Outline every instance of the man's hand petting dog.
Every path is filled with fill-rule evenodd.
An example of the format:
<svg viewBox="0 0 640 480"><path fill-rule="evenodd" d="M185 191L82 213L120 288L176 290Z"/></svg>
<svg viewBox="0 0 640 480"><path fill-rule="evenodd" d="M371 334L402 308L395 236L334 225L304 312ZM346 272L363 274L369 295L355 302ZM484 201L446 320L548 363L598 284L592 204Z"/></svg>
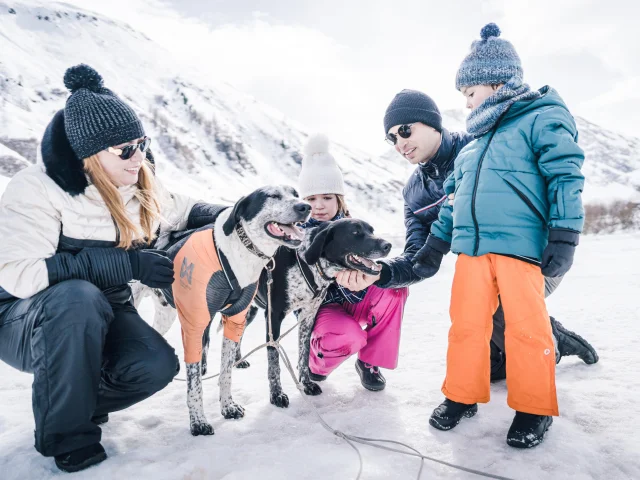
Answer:
<svg viewBox="0 0 640 480"><path fill-rule="evenodd" d="M363 290L377 281L380 277L380 275L370 275L354 270L342 270L336 274L336 282L340 285L354 292Z"/></svg>

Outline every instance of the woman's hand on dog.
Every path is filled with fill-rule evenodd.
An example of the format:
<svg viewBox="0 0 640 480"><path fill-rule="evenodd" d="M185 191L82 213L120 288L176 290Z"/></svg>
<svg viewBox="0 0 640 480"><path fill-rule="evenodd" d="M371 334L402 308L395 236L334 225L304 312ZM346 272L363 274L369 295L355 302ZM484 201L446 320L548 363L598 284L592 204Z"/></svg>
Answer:
<svg viewBox="0 0 640 480"><path fill-rule="evenodd" d="M158 288L162 289L171 287L174 280L174 273L172 260L168 258L166 252L161 250L149 249L143 249L139 250L131 249L127 251L131 266L132 278L152 288Z"/></svg>
<svg viewBox="0 0 640 480"><path fill-rule="evenodd" d="M336 274L336 282L342 286L350 290L355 292L363 290L377 281L380 277L380 275L369 275L356 270L342 270Z"/></svg>

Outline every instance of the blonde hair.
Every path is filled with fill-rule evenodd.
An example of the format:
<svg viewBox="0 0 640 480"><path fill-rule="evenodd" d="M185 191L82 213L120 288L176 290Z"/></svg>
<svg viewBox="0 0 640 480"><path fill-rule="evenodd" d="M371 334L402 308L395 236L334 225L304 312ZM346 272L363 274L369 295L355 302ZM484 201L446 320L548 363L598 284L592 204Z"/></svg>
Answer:
<svg viewBox="0 0 640 480"><path fill-rule="evenodd" d="M141 230L129 218L121 196L119 192L100 163L98 155L92 155L84 160L84 169L104 201L116 225L119 235L118 248L130 249L135 243L144 242L149 243L154 240L156 236L153 227L155 223L160 217L160 205L152 166L146 159L141 163L135 196L140 203L140 224Z"/></svg>
<svg viewBox="0 0 640 480"><path fill-rule="evenodd" d="M335 194L336 196L338 209L338 213L342 213L344 217L351 217L347 204L345 200L344 195L340 194Z"/></svg>

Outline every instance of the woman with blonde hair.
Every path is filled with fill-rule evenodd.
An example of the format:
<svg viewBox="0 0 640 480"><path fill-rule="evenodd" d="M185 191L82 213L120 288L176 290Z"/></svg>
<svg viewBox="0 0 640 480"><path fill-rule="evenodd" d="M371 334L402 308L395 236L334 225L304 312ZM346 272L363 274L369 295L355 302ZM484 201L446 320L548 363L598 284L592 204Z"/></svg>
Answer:
<svg viewBox="0 0 640 480"><path fill-rule="evenodd" d="M108 413L129 407L163 389L175 376L180 366L172 347L140 317L132 302L129 282L135 279L151 287L169 287L173 281L173 264L162 252L150 249L159 234L196 226L208 206L163 190L155 179L152 165L146 159L150 142L135 111L104 86L99 73L84 64L66 70L64 81L71 92L64 109L56 113L45 131L41 146L42 162L14 175L0 201L0 235L4 241L0 250L0 359L17 369L35 374L32 387L36 450L45 456L54 456L57 467L68 472L79 471L106 459L99 424L108 421Z"/></svg>

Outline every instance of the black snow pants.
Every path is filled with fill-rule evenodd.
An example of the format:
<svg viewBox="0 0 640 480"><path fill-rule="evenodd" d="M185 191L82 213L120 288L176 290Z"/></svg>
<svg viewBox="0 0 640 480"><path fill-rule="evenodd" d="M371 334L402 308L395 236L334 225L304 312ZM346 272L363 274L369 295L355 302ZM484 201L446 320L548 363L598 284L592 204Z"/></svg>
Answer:
<svg viewBox="0 0 640 480"><path fill-rule="evenodd" d="M55 456L101 441L101 429L91 421L92 417L124 409L149 397L165 387L178 372L179 364L173 348L141 318L132 303L130 288L126 285L102 291L85 280L68 280L48 288L26 299L11 299L0 302L0 360L24 372L33 373L32 402L35 424L35 447L43 456Z"/></svg>

